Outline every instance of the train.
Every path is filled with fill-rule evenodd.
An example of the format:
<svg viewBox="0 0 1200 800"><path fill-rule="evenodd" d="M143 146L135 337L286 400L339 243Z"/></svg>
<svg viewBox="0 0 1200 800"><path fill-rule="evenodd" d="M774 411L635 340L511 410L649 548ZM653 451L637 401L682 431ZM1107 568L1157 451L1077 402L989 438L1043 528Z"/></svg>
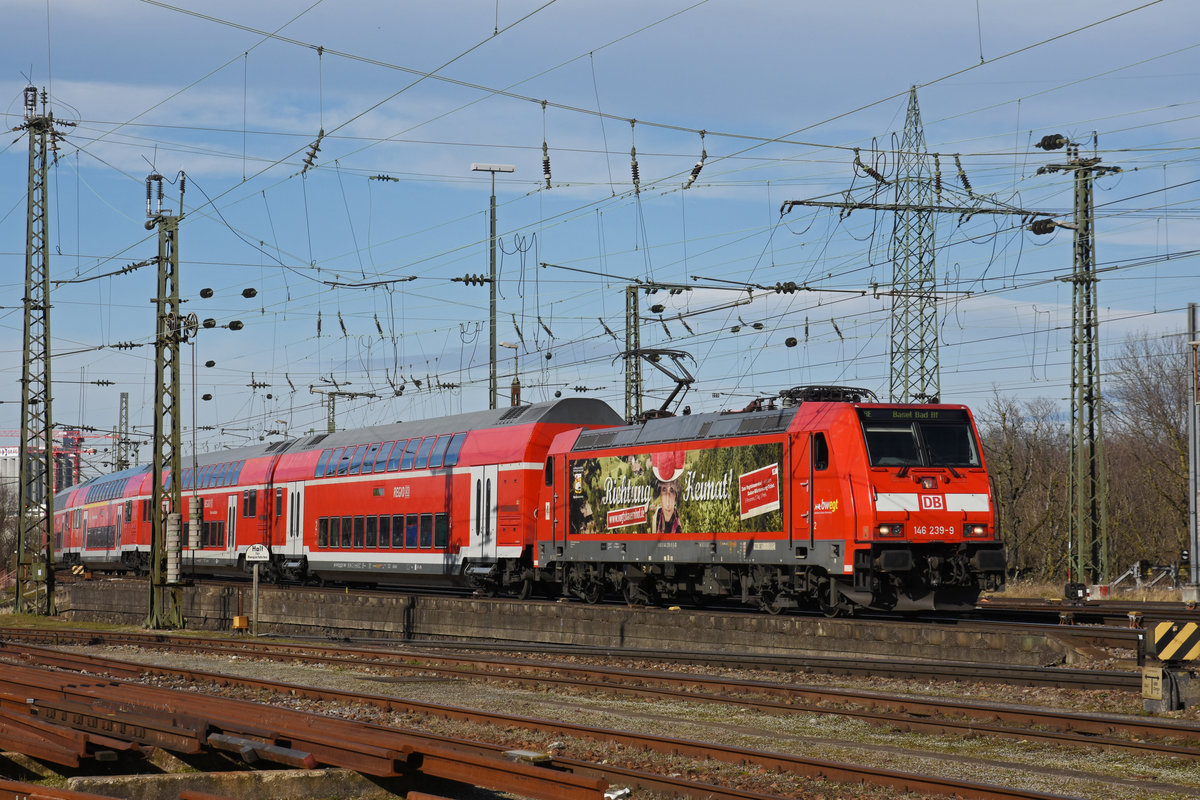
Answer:
<svg viewBox="0 0 1200 800"><path fill-rule="evenodd" d="M579 397L329 433L187 456L180 474L183 576L244 575L248 547L264 545L270 557L261 564L270 580L376 586L452 585L489 594L575 598L592 604L610 596L635 604L734 602L766 610L817 609L831 616L866 609L886 611L952 610L973 607L981 592L1002 586L1007 565L979 436L968 407L956 404L881 404L863 390L846 387L797 387L738 411L659 416L630 424L602 400ZM88 571L145 574L151 565L151 515L152 468L141 466L95 478L57 494L53 527L58 565ZM176 477L166 472L157 477L168 488Z"/></svg>

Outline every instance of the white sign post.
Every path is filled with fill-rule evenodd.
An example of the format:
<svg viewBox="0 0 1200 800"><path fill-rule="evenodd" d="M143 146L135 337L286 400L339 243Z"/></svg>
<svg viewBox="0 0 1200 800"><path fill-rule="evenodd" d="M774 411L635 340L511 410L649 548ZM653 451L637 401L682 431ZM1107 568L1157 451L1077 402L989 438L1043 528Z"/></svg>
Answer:
<svg viewBox="0 0 1200 800"><path fill-rule="evenodd" d="M253 544L248 547L245 557L246 561L253 564L252 613L252 636L257 637L258 633L259 599L258 589L259 585L259 563L270 561L270 553L267 547L261 544Z"/></svg>

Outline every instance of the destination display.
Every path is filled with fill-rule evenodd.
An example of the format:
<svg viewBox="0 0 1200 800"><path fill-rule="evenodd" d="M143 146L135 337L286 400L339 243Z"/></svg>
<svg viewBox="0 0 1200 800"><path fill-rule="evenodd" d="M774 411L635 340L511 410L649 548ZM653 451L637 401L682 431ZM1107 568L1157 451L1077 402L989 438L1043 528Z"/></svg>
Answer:
<svg viewBox="0 0 1200 800"><path fill-rule="evenodd" d="M570 465L571 490L570 499L571 529L572 534L618 533L642 534L757 532L782 530L782 442L755 445L642 453L573 460Z"/></svg>

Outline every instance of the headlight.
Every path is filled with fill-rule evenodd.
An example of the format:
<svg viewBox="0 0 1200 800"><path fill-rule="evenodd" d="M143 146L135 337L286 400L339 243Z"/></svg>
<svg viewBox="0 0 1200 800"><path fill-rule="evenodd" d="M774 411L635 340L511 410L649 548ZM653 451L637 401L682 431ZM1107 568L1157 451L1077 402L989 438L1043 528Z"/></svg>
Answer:
<svg viewBox="0 0 1200 800"><path fill-rule="evenodd" d="M898 523L886 523L877 525L876 532L879 537L897 538L903 536L903 525Z"/></svg>
<svg viewBox="0 0 1200 800"><path fill-rule="evenodd" d="M967 538L987 538L989 534L988 526L981 524L969 524L964 526L963 535Z"/></svg>

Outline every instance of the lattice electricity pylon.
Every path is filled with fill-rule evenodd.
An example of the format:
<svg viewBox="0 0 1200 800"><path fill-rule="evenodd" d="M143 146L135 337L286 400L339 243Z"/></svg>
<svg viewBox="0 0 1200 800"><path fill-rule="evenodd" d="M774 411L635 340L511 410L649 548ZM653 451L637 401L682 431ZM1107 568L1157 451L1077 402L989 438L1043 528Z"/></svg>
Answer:
<svg viewBox="0 0 1200 800"><path fill-rule="evenodd" d="M941 204L940 170L931 170L914 87L911 92L900 152L897 156L895 202L794 200L786 201L781 206L781 216L796 206L835 208L847 214L856 209L894 212L893 259L893 291L885 293L893 296L890 348L890 399L895 402L936 402L940 395L935 258L933 214L950 213L960 215L1006 215L1030 218L1049 225L1035 233L1048 233L1055 228L1050 214L999 205L984 205L980 196L973 194L960 164L959 177L973 201L970 205ZM856 150L855 165L876 181L875 194L889 182L884 176L860 161ZM936 194L939 202L931 202Z"/></svg>
<svg viewBox="0 0 1200 800"><path fill-rule="evenodd" d="M47 109L47 98L34 87L26 87L24 94L25 122L16 129L29 131L27 210L27 238L24 303L24 341L22 374L21 437L19 450L18 527L16 566L15 610L19 613L34 611L51 615L56 613L54 593L53 478L54 464L51 365L47 174L48 158L56 149L57 123ZM45 603L36 602L39 592L45 592Z"/></svg>
<svg viewBox="0 0 1200 800"><path fill-rule="evenodd" d="M894 296L890 340L891 360L889 396L893 402L936 402L940 395L933 212L928 208L932 205L934 177L927 151L915 86L911 90L896 172L896 204L905 208L896 212L893 244L893 272Z"/></svg>

